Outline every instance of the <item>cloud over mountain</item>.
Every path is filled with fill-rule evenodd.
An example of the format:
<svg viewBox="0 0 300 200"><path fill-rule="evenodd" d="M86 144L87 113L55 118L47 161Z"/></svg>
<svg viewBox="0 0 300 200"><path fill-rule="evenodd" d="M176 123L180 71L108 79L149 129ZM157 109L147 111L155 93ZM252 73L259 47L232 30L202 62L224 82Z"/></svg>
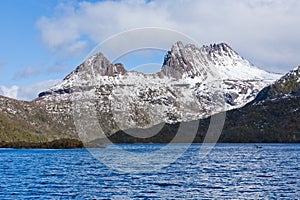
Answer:
<svg viewBox="0 0 300 200"><path fill-rule="evenodd" d="M119 32L135 28L154 26L157 27L168 28L182 32L196 39L201 44L206 43L226 41L258 66L262 66L269 70L281 72L288 70L290 67L299 64L299 60L298 56L300 52L299 46L300 42L298 38L300 34L299 22L300 14L298 11L300 7L300 2L295 0L283 1L279 0L213 1L175 1L155 1L118 1L84 2L69 4L59 4L56 9L56 13L51 16L45 16L40 18L37 23L37 26L41 32L42 38L46 45L51 49L72 55L84 54L88 48L104 40L108 37Z"/></svg>
<svg viewBox="0 0 300 200"><path fill-rule="evenodd" d="M4 86L0 86L0 95L1 95L15 99L21 100L30 101L38 97L38 93L47 89L50 87L51 87L60 82L60 80L48 80L46 81L40 82L28 85L22 86L16 86L16 85L9 87Z"/></svg>

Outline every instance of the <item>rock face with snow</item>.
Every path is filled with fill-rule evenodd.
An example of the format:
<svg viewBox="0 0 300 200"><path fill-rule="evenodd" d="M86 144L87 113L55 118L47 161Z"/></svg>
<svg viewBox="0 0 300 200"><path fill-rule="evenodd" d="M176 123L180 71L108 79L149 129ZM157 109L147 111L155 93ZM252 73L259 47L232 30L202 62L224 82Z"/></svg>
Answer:
<svg viewBox="0 0 300 200"><path fill-rule="evenodd" d="M87 141L95 139L98 132L109 135L117 131L132 128L146 128L164 122L173 123L193 120L210 116L219 112L241 107L253 100L260 90L280 77L280 75L270 73L257 68L240 56L225 43L211 45L199 48L191 44L184 45L180 42L176 42L165 57L161 71L155 74L148 75L138 72L126 71L122 64L112 64L100 53L91 57L65 78L62 83L41 93L35 102L42 107L57 120L66 121L76 118L84 117L80 120L79 134L86 134L84 130L87 126L98 127L93 122L98 123L100 130L90 129L89 133L95 131L95 136L87 138Z"/></svg>
<svg viewBox="0 0 300 200"><path fill-rule="evenodd" d="M171 49L165 57L164 64L163 68L161 73L172 76L177 77L182 77L182 74L187 73L191 77L200 77L204 79L209 75L215 76L217 72L222 79L227 80L262 80L260 79L269 80L274 80L274 74L267 72L256 67L237 53L230 47L225 43L209 45L210 46L203 46L199 48L192 44L187 44L185 47L181 42L177 42Z"/></svg>
<svg viewBox="0 0 300 200"><path fill-rule="evenodd" d="M300 143L300 107L299 109L300 101L300 67L297 67L275 82L261 90L255 99L244 107L227 112L227 118L223 132L223 142L295 142Z"/></svg>
<svg viewBox="0 0 300 200"><path fill-rule="evenodd" d="M226 118L222 132L218 141L219 142L257 143L261 142L266 143L287 142L300 143L300 83L300 67L297 67L270 85L261 90L255 99L243 107L231 110L226 113ZM150 143L168 143L173 140L178 130L179 124L166 124L154 137L148 138L137 138L127 134L123 131L119 131L111 136L108 138L115 143ZM199 127L193 142L203 142L210 123L210 117L198 121ZM148 134L155 131L154 127L147 129L139 129L134 131L139 133L144 132ZM182 122L187 126L193 122ZM181 138L180 142L185 142L185 138Z"/></svg>

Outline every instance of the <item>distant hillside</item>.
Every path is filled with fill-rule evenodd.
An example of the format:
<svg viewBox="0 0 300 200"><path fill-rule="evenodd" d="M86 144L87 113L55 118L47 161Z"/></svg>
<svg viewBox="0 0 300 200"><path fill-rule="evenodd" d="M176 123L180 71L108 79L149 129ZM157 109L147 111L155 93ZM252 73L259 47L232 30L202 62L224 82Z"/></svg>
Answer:
<svg viewBox="0 0 300 200"><path fill-rule="evenodd" d="M70 136L66 130L66 125L60 123L33 102L28 102L20 101L1 96L0 97L0 147L28 147L43 148L58 148L79 147L83 145L77 140L71 140L77 137Z"/></svg>

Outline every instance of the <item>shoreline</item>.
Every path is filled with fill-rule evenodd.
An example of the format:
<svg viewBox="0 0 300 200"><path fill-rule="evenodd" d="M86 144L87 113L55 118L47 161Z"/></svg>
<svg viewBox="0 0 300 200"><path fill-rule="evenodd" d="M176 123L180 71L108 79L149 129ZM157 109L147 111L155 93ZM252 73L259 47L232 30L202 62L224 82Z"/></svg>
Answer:
<svg viewBox="0 0 300 200"><path fill-rule="evenodd" d="M84 146L82 142L76 139L57 139L59 140L55 140L47 142L39 142L41 143L35 142L27 142L23 141L11 142L0 142L0 148L6 148L25 149L77 149L84 148Z"/></svg>
<svg viewBox="0 0 300 200"><path fill-rule="evenodd" d="M92 144L85 145L80 141L76 139L60 139L49 142L36 143L34 142L0 142L0 149L53 149L75 149L102 148L106 148L108 144L94 145L90 145ZM300 144L299 142L218 142L215 144L261 144ZM155 144L153 145L159 144L163 145L166 144L170 144L168 143L150 143L152 142L136 143L125 142L121 143L112 143L117 145L138 144L143 144L150 145ZM180 142L176 142L172 144L188 144L190 143ZM205 144L200 142L199 142L194 142L190 144ZM211 144L209 143L205 143L206 144Z"/></svg>

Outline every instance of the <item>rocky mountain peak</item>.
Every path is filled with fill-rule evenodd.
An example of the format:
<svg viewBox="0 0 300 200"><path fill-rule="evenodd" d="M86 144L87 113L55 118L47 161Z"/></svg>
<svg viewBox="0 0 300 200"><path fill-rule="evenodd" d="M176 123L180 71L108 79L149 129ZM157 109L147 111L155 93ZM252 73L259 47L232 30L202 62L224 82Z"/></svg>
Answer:
<svg viewBox="0 0 300 200"><path fill-rule="evenodd" d="M224 43L205 45L199 48L193 44L188 44L184 45L180 41L175 43L165 56L161 74L169 77L180 78L184 76L192 77L199 76L205 78L210 75L213 77L216 77L216 73L220 74L224 79L237 79L241 80L258 79L274 79L274 75L263 70L259 69L242 57L229 46L228 44Z"/></svg>
<svg viewBox="0 0 300 200"><path fill-rule="evenodd" d="M92 73L95 76L115 76L119 74L124 74L127 72L124 67L122 63L113 64L101 53L97 53L85 61L80 65L71 73L67 76L64 80L70 79L74 74L84 76L87 72L88 74Z"/></svg>
<svg viewBox="0 0 300 200"><path fill-rule="evenodd" d="M39 96L40 97L53 94L60 94L71 93L79 87L83 88L85 87L90 88L91 85L96 84L92 82L100 77L113 77L126 74L127 72L123 64L119 63L113 64L101 53L97 53L89 58L77 67L77 68L64 78L62 83L53 87L46 91L40 93Z"/></svg>
<svg viewBox="0 0 300 200"><path fill-rule="evenodd" d="M193 62L193 59L190 50L192 49L190 48L186 48L181 41L177 41L172 47L170 51L165 55L164 60L163 66L161 72L164 75L177 78L181 78L184 73L190 74L188 75L190 76L194 76L199 75L195 69L195 67L192 62Z"/></svg>
<svg viewBox="0 0 300 200"><path fill-rule="evenodd" d="M232 57L238 57L243 58L241 57L240 57L238 53L233 50L228 44L224 43L221 43L217 44L203 45L202 48L203 51L207 52L207 53L212 59L216 59L218 57L216 56Z"/></svg>
<svg viewBox="0 0 300 200"><path fill-rule="evenodd" d="M223 57L228 54L229 55L233 54L234 51L225 43L217 44L206 46L205 45L201 48L199 48L193 44L188 44L184 45L181 41L177 41L172 47L170 51L169 50L165 57L161 73L164 75L177 78L181 78L184 75L186 75L193 78L193 77L198 76L207 77L208 74L214 76L212 66L216 66L218 59L215 55L216 54Z"/></svg>
<svg viewBox="0 0 300 200"><path fill-rule="evenodd" d="M205 45L202 47L208 49L211 51L217 51L222 52L222 51L226 52L235 51L226 43L221 43L217 44L213 43L215 44Z"/></svg>

